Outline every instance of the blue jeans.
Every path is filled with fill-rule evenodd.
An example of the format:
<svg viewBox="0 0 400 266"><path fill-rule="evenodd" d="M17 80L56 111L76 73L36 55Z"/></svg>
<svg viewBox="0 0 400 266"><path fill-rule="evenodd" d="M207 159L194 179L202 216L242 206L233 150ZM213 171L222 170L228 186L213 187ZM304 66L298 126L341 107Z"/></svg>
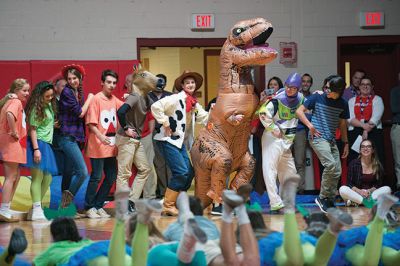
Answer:
<svg viewBox="0 0 400 266"><path fill-rule="evenodd" d="M59 136L58 142L59 148L63 151L63 155L64 165L63 174L62 191L69 190L75 196L88 174L88 171L81 151L77 142L73 136L65 135ZM74 175L77 177L71 182Z"/></svg>
<svg viewBox="0 0 400 266"><path fill-rule="evenodd" d="M170 170L171 168L172 176L170 181L167 187L175 191L185 191L189 189L191 185L194 175L193 168L187 153L185 145L183 144L181 149L173 145L166 141L156 141L156 144L163 155Z"/></svg>
<svg viewBox="0 0 400 266"><path fill-rule="evenodd" d="M86 192L85 199L85 209L87 210L93 207L97 209L102 208L110 190L117 177L117 162L116 157L110 157L108 158L91 158L92 173L91 173ZM102 177L103 170L104 171L105 177L98 191L97 192L98 185Z"/></svg>
<svg viewBox="0 0 400 266"><path fill-rule="evenodd" d="M63 153L59 145L59 143L61 136L58 132L55 131L53 135L53 141L52 146L54 154L56 158L58 170L58 175L62 175L64 167L64 160Z"/></svg>

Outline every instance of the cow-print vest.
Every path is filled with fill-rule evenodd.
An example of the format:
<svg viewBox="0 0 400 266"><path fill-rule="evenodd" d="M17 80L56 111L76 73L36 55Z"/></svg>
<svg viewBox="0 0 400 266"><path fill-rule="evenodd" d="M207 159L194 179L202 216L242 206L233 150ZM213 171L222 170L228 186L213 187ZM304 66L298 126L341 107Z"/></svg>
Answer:
<svg viewBox="0 0 400 266"><path fill-rule="evenodd" d="M171 110L171 113L166 111L170 111L165 109L165 114L169 116L169 121L170 127L172 131L172 135L169 137L165 137L164 127L158 123L155 129L156 133L154 136L154 140L166 141L179 148L179 150L182 146L184 139L186 127L186 95L184 91L179 92L181 93L171 95L164 98L159 101L175 102L175 110Z"/></svg>

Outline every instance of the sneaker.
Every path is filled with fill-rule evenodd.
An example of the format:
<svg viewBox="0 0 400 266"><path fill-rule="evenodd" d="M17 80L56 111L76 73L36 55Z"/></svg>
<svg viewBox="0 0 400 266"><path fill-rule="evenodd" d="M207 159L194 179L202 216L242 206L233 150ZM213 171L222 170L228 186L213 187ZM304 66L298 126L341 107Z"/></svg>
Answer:
<svg viewBox="0 0 400 266"><path fill-rule="evenodd" d="M220 216L222 216L222 204L220 204L217 206L213 204L213 207L211 211L211 215Z"/></svg>
<svg viewBox="0 0 400 266"><path fill-rule="evenodd" d="M283 207L284 209L284 205L283 202L281 202L277 205L273 206L271 206L271 211L278 211L282 209Z"/></svg>
<svg viewBox="0 0 400 266"><path fill-rule="evenodd" d="M243 197L232 190L224 190L223 193L222 197L224 204L226 204L232 208L233 209L240 205L244 203L244 199Z"/></svg>
<svg viewBox="0 0 400 266"><path fill-rule="evenodd" d="M331 207L329 206L333 204L328 201L330 200L326 198L324 199L319 198L321 197L317 197L315 200L315 202L320 209L323 213L327 213L327 209Z"/></svg>
<svg viewBox="0 0 400 266"><path fill-rule="evenodd" d="M94 207L92 208L88 210L87 210L86 214L88 218L93 219L97 219L102 217L97 213L97 211Z"/></svg>
<svg viewBox="0 0 400 266"><path fill-rule="evenodd" d="M250 196L252 189L253 191L253 186L250 184L245 184L241 186L237 189L237 194L243 197L244 202L246 202L250 200Z"/></svg>
<svg viewBox="0 0 400 266"><path fill-rule="evenodd" d="M0 209L0 221L7 222L17 222L20 220L16 218L12 216L12 215L8 210Z"/></svg>
<svg viewBox="0 0 400 266"><path fill-rule="evenodd" d="M128 205L128 212L129 214L133 214L136 213L136 209L135 204L133 201L129 200Z"/></svg>
<svg viewBox="0 0 400 266"><path fill-rule="evenodd" d="M33 221L42 220L46 220L46 217L45 216L42 208L34 208L32 211L31 220Z"/></svg>
<svg viewBox="0 0 400 266"><path fill-rule="evenodd" d="M327 215L330 221L330 223L333 223L333 221L342 225L346 226L350 226L353 222L352 216L349 214L337 208L328 208L327 211Z"/></svg>
<svg viewBox="0 0 400 266"><path fill-rule="evenodd" d="M154 213L161 213L163 207L157 200L153 199L138 199L135 204L137 215L137 220L142 223L144 224L148 224L152 217L153 212Z"/></svg>
<svg viewBox="0 0 400 266"><path fill-rule="evenodd" d="M325 199L327 200L327 204L328 208L335 208L336 206L335 205L335 201L331 199Z"/></svg>
<svg viewBox="0 0 400 266"><path fill-rule="evenodd" d="M357 207L360 206L356 203L351 201L352 200L347 200L345 204L346 207Z"/></svg>
<svg viewBox="0 0 400 266"><path fill-rule="evenodd" d="M197 223L195 219L193 218L191 218L187 220L187 222L189 227L192 235L196 238L197 241L203 244L207 242L207 236L206 234Z"/></svg>
<svg viewBox="0 0 400 266"><path fill-rule="evenodd" d="M109 218L112 216L110 215L102 208L101 208L97 210L97 214L101 217L99 218Z"/></svg>
<svg viewBox="0 0 400 266"><path fill-rule="evenodd" d="M269 213L269 214L274 215L279 215L284 214L284 208L285 206L282 201L280 204L279 202L279 204L275 206L271 206Z"/></svg>

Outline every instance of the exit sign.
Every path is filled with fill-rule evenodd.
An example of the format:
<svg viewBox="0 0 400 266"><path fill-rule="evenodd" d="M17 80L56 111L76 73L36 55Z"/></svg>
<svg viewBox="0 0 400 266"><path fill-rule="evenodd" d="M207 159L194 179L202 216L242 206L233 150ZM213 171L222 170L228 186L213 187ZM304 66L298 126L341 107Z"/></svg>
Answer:
<svg viewBox="0 0 400 266"><path fill-rule="evenodd" d="M213 31L215 28L215 15L213 14L192 14L192 23L191 27L192 31Z"/></svg>
<svg viewBox="0 0 400 266"><path fill-rule="evenodd" d="M360 27L363 28L383 28L384 26L384 12L379 12L373 11L375 12L360 12Z"/></svg>

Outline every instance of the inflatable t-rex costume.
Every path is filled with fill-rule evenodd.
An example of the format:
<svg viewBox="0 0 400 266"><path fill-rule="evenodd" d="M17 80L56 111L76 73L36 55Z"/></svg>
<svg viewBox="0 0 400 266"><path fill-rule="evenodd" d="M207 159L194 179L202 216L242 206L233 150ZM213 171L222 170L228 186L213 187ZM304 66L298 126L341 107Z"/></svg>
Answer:
<svg viewBox="0 0 400 266"><path fill-rule="evenodd" d="M272 25L262 17L238 22L232 29L222 48L220 56L220 75L218 96L216 104L210 114L207 126L200 131L191 151L191 156L195 172L196 189L195 193L201 200L205 209L212 203L221 203L222 192L225 187L226 179L233 171L238 171L230 184L230 188L235 190L243 184L249 182L255 167L255 161L248 151L248 141L250 133L250 122L259 101L254 92L254 86L251 75L252 65L263 65L269 63L277 57L277 52L265 43L273 30Z"/></svg>

